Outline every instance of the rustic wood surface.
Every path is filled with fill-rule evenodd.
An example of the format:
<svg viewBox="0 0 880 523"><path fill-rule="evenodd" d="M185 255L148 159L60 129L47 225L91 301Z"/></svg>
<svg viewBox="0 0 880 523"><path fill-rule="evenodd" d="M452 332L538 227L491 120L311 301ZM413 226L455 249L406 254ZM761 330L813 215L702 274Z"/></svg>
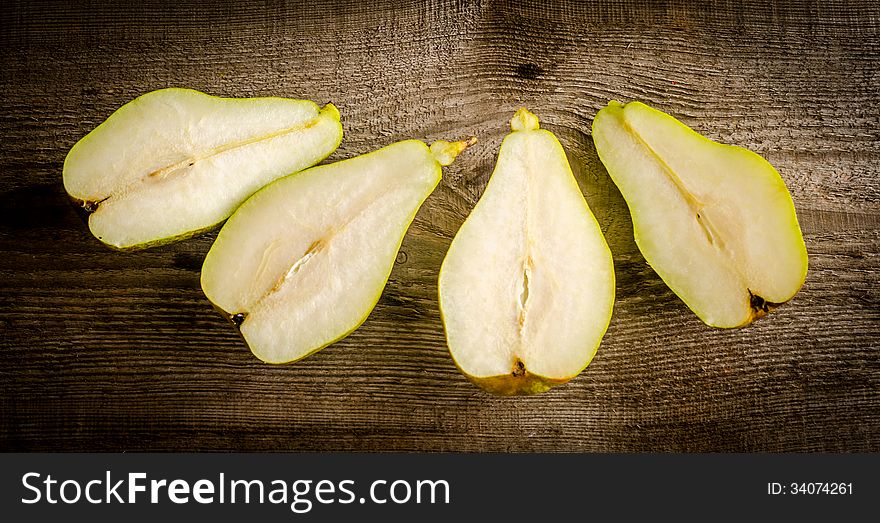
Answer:
<svg viewBox="0 0 880 523"><path fill-rule="evenodd" d="M745 1L687 3L495 1L329 2L323 5L160 2L132 2L132 6L4 1L0 10L0 209L0 450L716 451L880 451L880 7L869 1L766 5ZM330 160L351 157L404 138L436 139L477 135L481 141L445 171L444 180L420 211L407 235L385 292L370 318L354 335L295 365L271 366L258 362L204 297L198 284L201 262L217 233L135 254L111 252L94 239L67 199L61 183L62 163L70 147L122 104L147 91L170 86L188 87L223 96L287 96L334 102L342 113L346 139ZM511 114L525 104L565 145L582 190L606 234L617 267L617 300L610 328L593 363L569 384L533 398L497 398L484 394L458 373L447 352L435 294L437 272L451 239L484 189ZM743 330L716 330L702 324L651 270L635 246L626 204L598 160L589 132L593 116L609 99L640 100L673 114L714 140L750 147L775 164L792 192L811 259L806 285L790 304Z"/></svg>

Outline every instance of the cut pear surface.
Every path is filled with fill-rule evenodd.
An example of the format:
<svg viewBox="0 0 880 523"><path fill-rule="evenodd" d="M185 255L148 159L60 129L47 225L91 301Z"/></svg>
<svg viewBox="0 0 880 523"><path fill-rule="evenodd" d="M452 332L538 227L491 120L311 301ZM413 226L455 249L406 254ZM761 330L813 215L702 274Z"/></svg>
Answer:
<svg viewBox="0 0 880 523"><path fill-rule="evenodd" d="M148 93L123 106L73 147L64 161L63 178L66 191L89 212L89 229L102 242L119 249L146 247L189 236L219 224L256 190L276 179L318 163L336 149L343 137L339 113L331 103L321 108L312 101L277 98L232 99L211 96L194 90L170 88Z"/></svg>
<svg viewBox="0 0 880 523"><path fill-rule="evenodd" d="M746 325L795 295L805 280L808 262L806 249L790 194L778 172L762 157L746 149L716 143L702 136L669 115L637 102L625 104L613 101L596 115L593 125L593 138L600 158L628 204L633 221L636 243L647 261L675 293L708 325L728 328Z"/></svg>
<svg viewBox="0 0 880 523"><path fill-rule="evenodd" d="M315 167L281 179L265 187L245 202L224 225L204 262L200 283L208 299L232 319L255 356L268 363L282 363L298 360L348 335L366 319L381 295L404 236L418 209L441 179L441 165L448 165L470 142L435 142L430 149L422 141L410 140L397 143L365 155L327 165Z"/></svg>
<svg viewBox="0 0 880 523"><path fill-rule="evenodd" d="M450 352L459 369L473 382L491 392L502 394L528 394L541 392L572 379L587 366L595 354L610 321L615 289L612 257L600 229L575 180L561 144L551 132L540 129L537 117L523 108L511 120L512 133L503 139L495 169L484 193L453 240L439 273L439 301Z"/></svg>

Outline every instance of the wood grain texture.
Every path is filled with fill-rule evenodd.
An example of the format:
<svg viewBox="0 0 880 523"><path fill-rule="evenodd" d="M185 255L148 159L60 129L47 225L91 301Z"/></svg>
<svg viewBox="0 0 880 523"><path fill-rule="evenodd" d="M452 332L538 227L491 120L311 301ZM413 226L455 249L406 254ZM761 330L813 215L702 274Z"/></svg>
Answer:
<svg viewBox="0 0 880 523"><path fill-rule="evenodd" d="M0 450L727 451L880 452L880 8L871 1L782 3L718 1L695 7L683 2L528 2L435 0L428 2L326 2L322 5L172 2L102 3L4 2L0 8L0 213ZM257 361L200 292L200 264L216 233L140 253L112 253L93 238L68 201L61 185L61 166L69 148L120 105L147 91L169 86L188 87L223 96L279 95L334 102L342 113L346 139L330 160L351 157L404 138L437 139L477 135L481 141L451 166L408 232L385 293L366 323L348 338L295 365L269 366ZM565 145L579 183L609 242L616 266L617 300L611 325L594 362L570 384L531 398L494 398L479 391L457 372L446 350L435 294L437 272L451 239L484 189L511 114L525 104ZM713 139L752 148L776 166L792 192L811 259L806 285L790 304L743 330L716 330L703 325L650 269L634 244L627 207L596 156L589 131L593 116L609 99L640 100L672 114Z"/></svg>

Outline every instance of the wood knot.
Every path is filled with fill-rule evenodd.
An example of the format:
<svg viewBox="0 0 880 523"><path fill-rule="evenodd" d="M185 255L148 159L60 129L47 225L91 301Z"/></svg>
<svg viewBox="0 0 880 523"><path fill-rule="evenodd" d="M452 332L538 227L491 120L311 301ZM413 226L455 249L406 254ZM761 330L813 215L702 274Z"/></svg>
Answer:
<svg viewBox="0 0 880 523"><path fill-rule="evenodd" d="M540 77L544 72L543 68L538 65L534 63L525 63L517 65L515 71L517 76L524 79L530 80L534 80Z"/></svg>

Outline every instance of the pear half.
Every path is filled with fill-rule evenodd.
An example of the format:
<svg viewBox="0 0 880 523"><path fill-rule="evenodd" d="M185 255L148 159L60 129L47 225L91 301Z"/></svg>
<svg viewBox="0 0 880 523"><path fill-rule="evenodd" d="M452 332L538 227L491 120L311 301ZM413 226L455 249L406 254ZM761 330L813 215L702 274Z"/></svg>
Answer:
<svg viewBox="0 0 880 523"><path fill-rule="evenodd" d="M271 364L296 361L348 335L364 322L378 300L389 277L403 237L421 205L441 179L441 165L447 165L473 141L451 142L437 141L430 148L420 141L410 140L394 144L365 155L327 165L315 167L273 182L248 199L224 225L202 265L201 285L208 299L237 325L246 343L258 358Z"/></svg>
<svg viewBox="0 0 880 523"><path fill-rule="evenodd" d="M537 117L525 109L520 109L511 120L512 133L503 140L494 172L480 200L453 240L439 274L439 300L450 354L459 368L469 379L489 392L507 395L537 393L566 382L581 372L591 361L609 324L614 300L615 285L612 258L603 235L574 178L562 146L551 132L540 129Z"/></svg>
<svg viewBox="0 0 880 523"><path fill-rule="evenodd" d="M210 96L194 90L171 88L148 93L122 106L104 122L74 145L64 161L63 178L66 191L90 213L88 220L91 232L104 243L118 249L142 248L184 238L213 227L227 218L246 198L271 181L318 163L336 149L343 137L339 113L331 103L322 109L312 101L277 98L232 99Z"/></svg>
<svg viewBox="0 0 880 523"><path fill-rule="evenodd" d="M637 102L625 104L613 101L596 115L593 124L593 138L600 158L628 204L633 222L636 243L647 261L674 292L708 325L727 328L743 326L764 315L775 306L791 299L803 285L807 270L807 253L790 194L776 170L760 156L746 149L716 143L702 136L669 115Z"/></svg>

